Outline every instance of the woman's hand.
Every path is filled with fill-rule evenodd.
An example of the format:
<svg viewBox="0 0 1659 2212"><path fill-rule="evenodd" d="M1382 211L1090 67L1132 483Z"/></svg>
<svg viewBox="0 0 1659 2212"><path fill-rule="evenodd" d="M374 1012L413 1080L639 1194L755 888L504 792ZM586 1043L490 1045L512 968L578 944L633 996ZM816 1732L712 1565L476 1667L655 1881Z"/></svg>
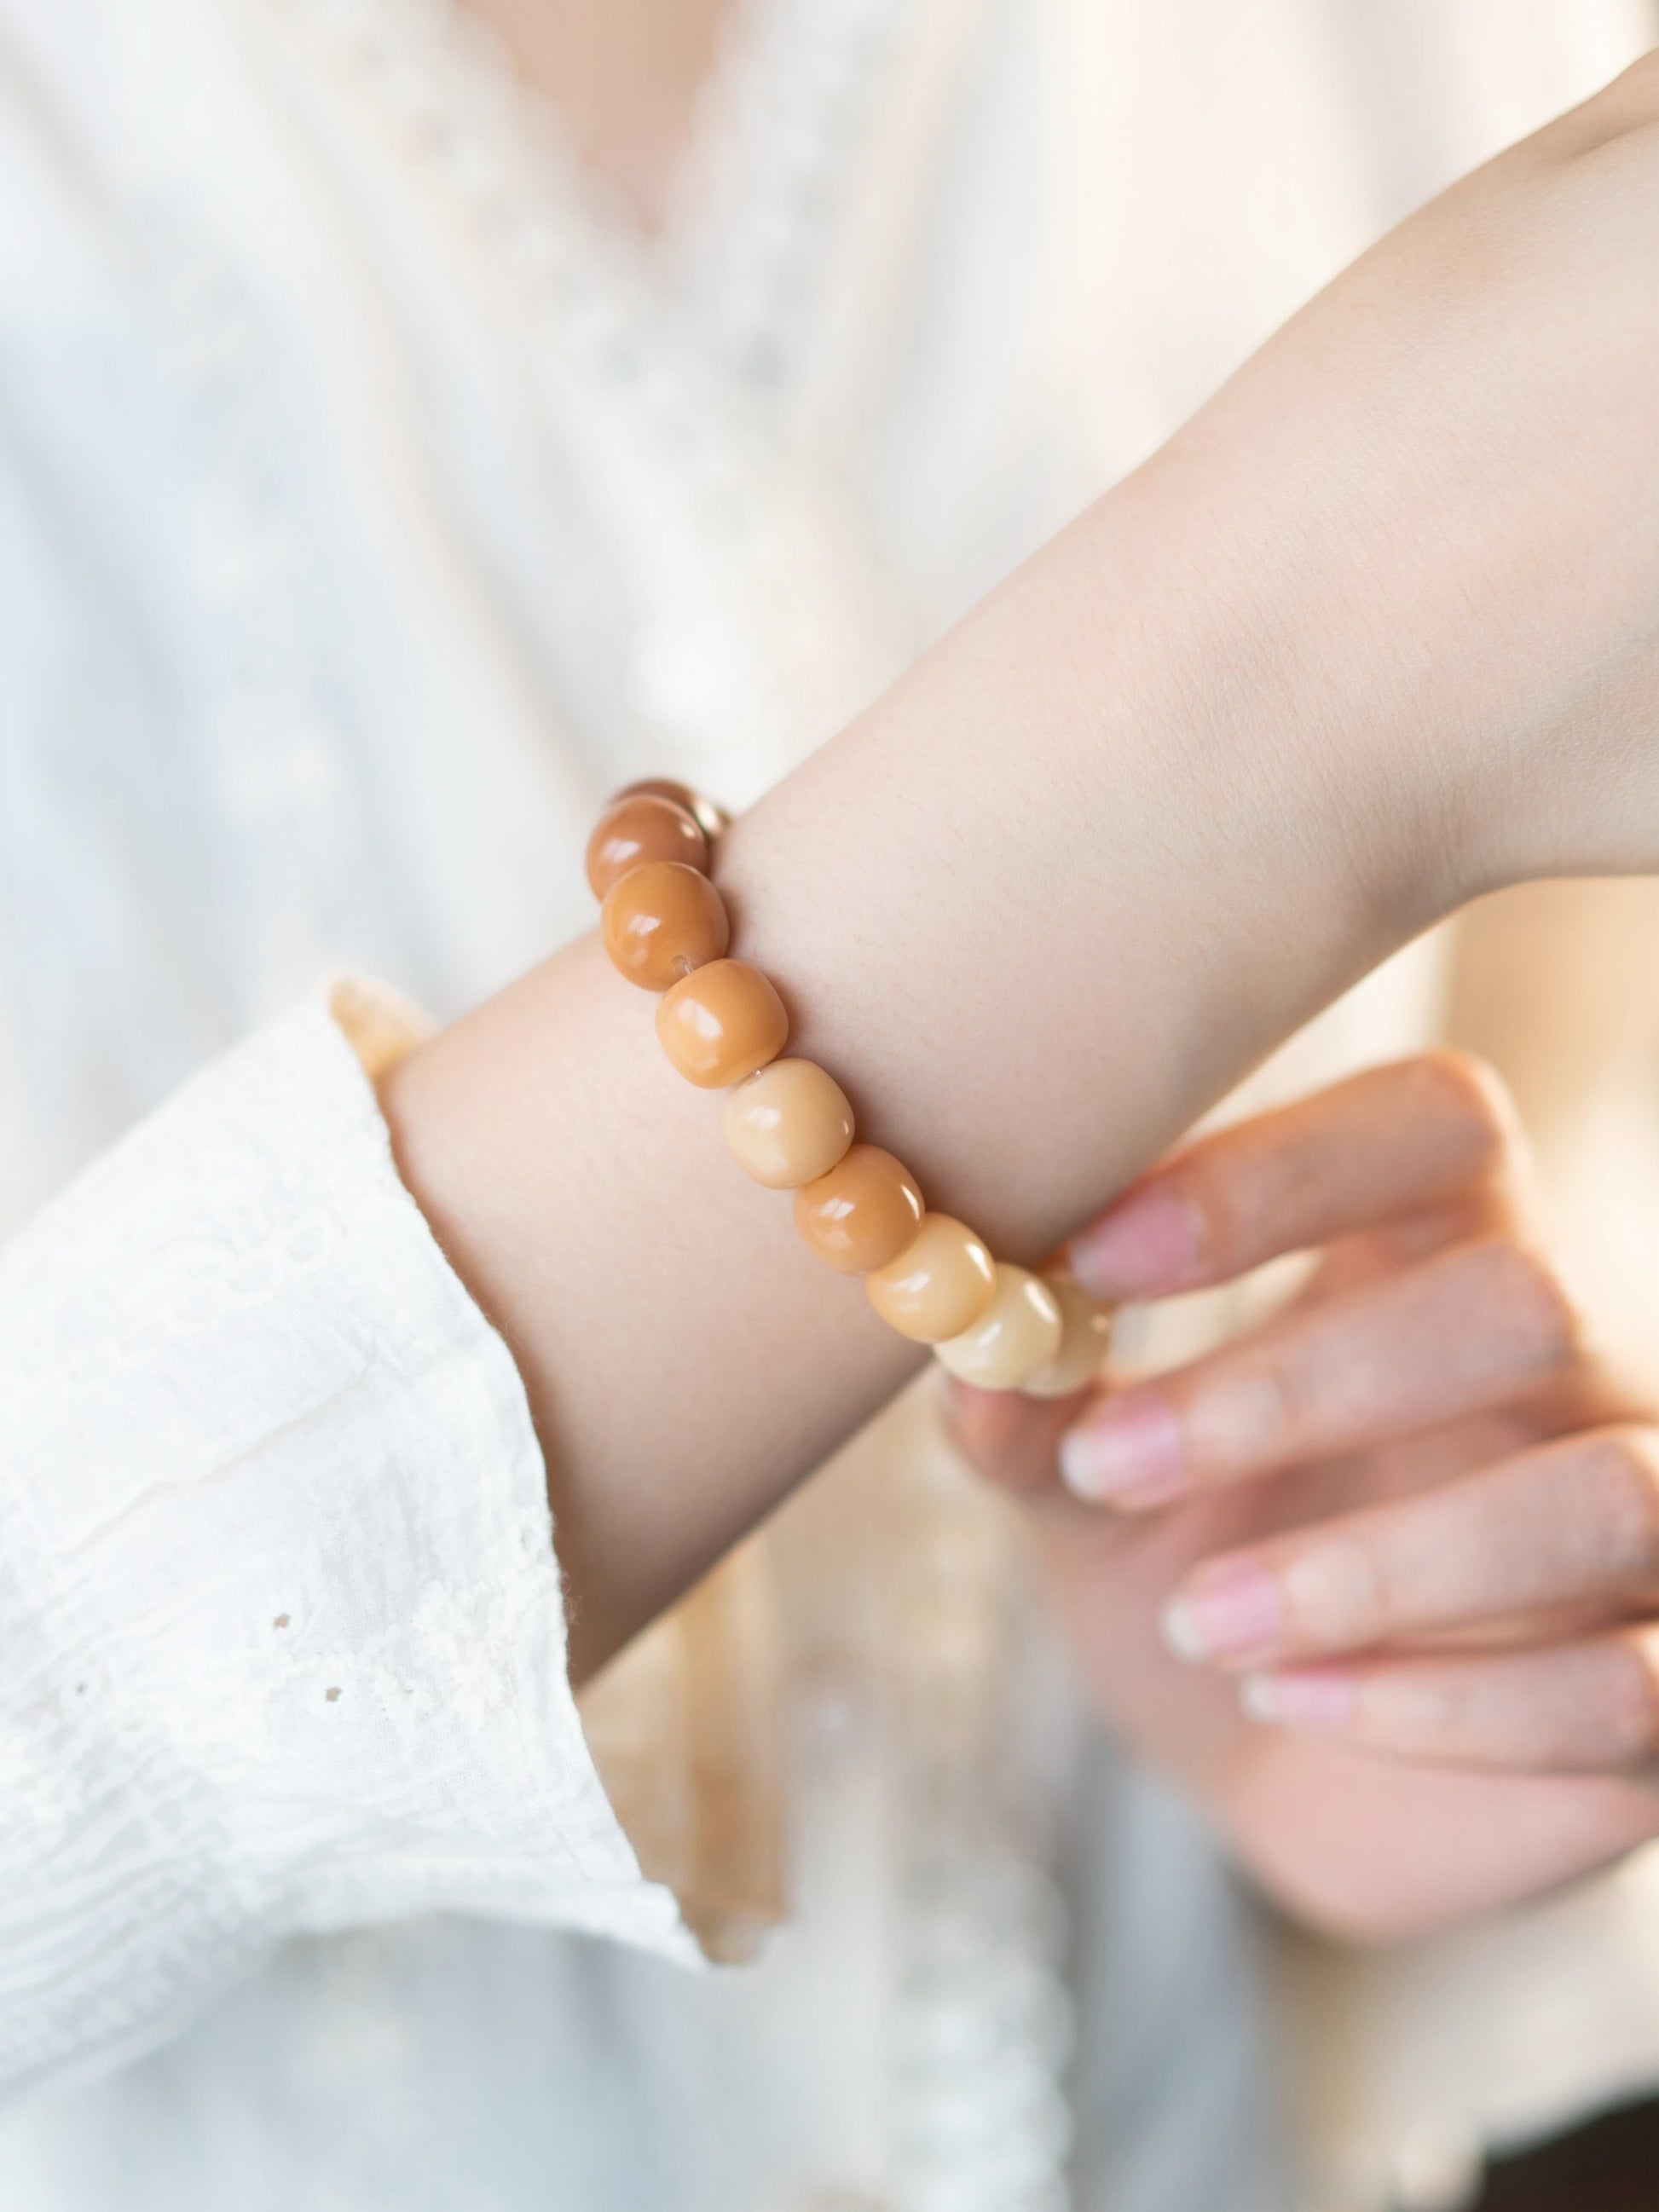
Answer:
<svg viewBox="0 0 1659 2212"><path fill-rule="evenodd" d="M1320 1255L1302 1295L1269 1323L1173 1373L1057 1405L955 1389L957 1431L982 1469L1028 1498L1091 1681L1109 1717L1209 1801L1249 1861L1290 1904L1349 1931L1395 1932L1538 1888L1659 1833L1659 1797L1643 1771L1659 1756L1659 1408L1620 1389L1598 1360L1534 1234L1523 1142L1496 1079L1459 1057L1438 1054L1381 1069L1194 1145L1144 1178L1070 1247L1078 1275L1103 1296L1139 1298L1222 1282L1286 1251Z"/></svg>

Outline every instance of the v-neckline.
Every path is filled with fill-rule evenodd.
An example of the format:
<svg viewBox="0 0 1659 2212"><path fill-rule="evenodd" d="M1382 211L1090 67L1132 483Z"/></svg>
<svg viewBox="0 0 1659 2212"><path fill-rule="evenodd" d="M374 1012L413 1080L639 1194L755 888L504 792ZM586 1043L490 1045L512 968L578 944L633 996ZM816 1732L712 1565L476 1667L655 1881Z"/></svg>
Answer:
<svg viewBox="0 0 1659 2212"><path fill-rule="evenodd" d="M589 123L580 99L559 88L558 79L570 53L561 54L556 40L538 52L532 24L500 21L487 0L450 0L464 36L475 28L496 46L529 101L538 106L566 148L572 167L605 220L645 258L652 258L671 238L687 184L706 164L710 110L720 105L722 88L744 33L757 12L754 0L722 0L694 33L705 50L684 56L696 70L695 82L673 86L667 92L672 140L652 150L661 204L650 208L617 168L588 150ZM595 112L604 112L606 88L596 86ZM652 88L644 83L635 97L648 101ZM629 134L624 130L611 135L624 143ZM556 11L546 8L539 12L551 21Z"/></svg>
<svg viewBox="0 0 1659 2212"><path fill-rule="evenodd" d="M653 326L685 368L712 375L766 410L809 347L817 278L854 187L872 82L915 0L733 0L674 172L663 224L648 229L577 149L557 100L525 70L506 38L461 0L302 0L319 30L368 61L383 106L410 110L416 143L466 147L459 159L439 158L452 196L507 204L513 220L534 230L550 224L620 309ZM296 0L273 0L287 14Z"/></svg>

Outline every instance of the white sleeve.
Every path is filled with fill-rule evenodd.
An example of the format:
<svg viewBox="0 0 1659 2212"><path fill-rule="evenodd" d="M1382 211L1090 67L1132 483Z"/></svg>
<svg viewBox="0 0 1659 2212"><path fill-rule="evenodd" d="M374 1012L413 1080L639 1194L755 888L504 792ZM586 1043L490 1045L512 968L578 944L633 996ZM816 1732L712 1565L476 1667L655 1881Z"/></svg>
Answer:
<svg viewBox="0 0 1659 2212"><path fill-rule="evenodd" d="M218 1062L103 1158L0 1254L0 2087L94 2069L153 2043L284 1936L447 1908L605 1932L689 1960L697 1955L669 1891L645 1881L594 1771L566 1677L564 1618L540 1453L512 1359L450 1268L396 1173L372 1085L341 1024L362 1000L336 990Z"/></svg>

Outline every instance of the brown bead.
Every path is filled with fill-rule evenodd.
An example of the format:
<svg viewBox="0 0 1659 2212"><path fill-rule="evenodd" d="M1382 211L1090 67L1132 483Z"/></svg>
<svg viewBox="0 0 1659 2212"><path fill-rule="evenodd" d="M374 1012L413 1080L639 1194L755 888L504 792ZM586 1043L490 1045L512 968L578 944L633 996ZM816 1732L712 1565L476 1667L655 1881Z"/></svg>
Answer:
<svg viewBox="0 0 1659 2212"><path fill-rule="evenodd" d="M994 1295L994 1266L986 1245L966 1225L947 1215L926 1213L912 1243L895 1260L867 1278L866 1291L878 1316L899 1333L916 1341L933 1344L959 1335L984 1315Z"/></svg>
<svg viewBox="0 0 1659 2212"><path fill-rule="evenodd" d="M670 779L644 779L626 787L617 796L618 799L636 795L659 796L673 801L691 815L712 842L729 826L730 816L714 802L686 784Z"/></svg>
<svg viewBox="0 0 1659 2212"><path fill-rule="evenodd" d="M672 986L660 1001L655 1018L659 1039L678 1073L700 1087L718 1088L738 1083L776 1057L787 1036L787 1015L774 985L757 969L742 960L725 958L712 962Z"/></svg>
<svg viewBox="0 0 1659 2212"><path fill-rule="evenodd" d="M1053 1286L1038 1276L1010 1263L996 1262L992 1301L979 1318L961 1334L935 1344L935 1356L950 1373L981 1389L998 1390L1020 1389L1046 1369L1060 1353L1063 1334L1062 1312Z"/></svg>
<svg viewBox="0 0 1659 2212"><path fill-rule="evenodd" d="M843 1157L852 1141L854 1124L851 1107L839 1085L821 1066L803 1059L779 1058L733 1090L723 1110L723 1128L728 1146L747 1174L770 1188L796 1188L823 1176Z"/></svg>
<svg viewBox="0 0 1659 2212"><path fill-rule="evenodd" d="M730 925L722 896L708 878L681 862L643 863L617 880L605 896L600 918L605 949L620 974L643 988L659 992L726 952Z"/></svg>
<svg viewBox="0 0 1659 2212"><path fill-rule="evenodd" d="M677 861L705 872L708 862L708 840L700 824L684 807L663 796L643 793L622 799L609 807L596 825L586 847L586 863L588 881L596 896L603 900L612 885L630 869L651 861Z"/></svg>
<svg viewBox="0 0 1659 2212"><path fill-rule="evenodd" d="M890 1153L875 1146L854 1143L834 1168L796 1192L793 1213L798 1231L816 1255L839 1272L864 1274L896 1259L913 1241L925 1213L921 1190L908 1170Z"/></svg>

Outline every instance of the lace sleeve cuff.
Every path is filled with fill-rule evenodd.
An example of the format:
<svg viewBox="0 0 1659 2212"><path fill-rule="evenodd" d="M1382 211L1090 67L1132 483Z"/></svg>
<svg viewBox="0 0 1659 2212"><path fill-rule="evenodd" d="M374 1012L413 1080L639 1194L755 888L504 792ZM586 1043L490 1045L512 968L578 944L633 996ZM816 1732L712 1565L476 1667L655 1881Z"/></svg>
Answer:
<svg viewBox="0 0 1659 2212"><path fill-rule="evenodd" d="M396 1173L369 1075L412 1035L402 1010L353 986L341 986L210 1068L98 1164L0 1255L0 2077L12 2085L109 2061L151 2043L283 1936L447 1908L605 1932L689 1960L698 1955L668 1890L644 1881L591 1759L566 1676L564 1617L540 1454L513 1361L448 1265Z"/></svg>

